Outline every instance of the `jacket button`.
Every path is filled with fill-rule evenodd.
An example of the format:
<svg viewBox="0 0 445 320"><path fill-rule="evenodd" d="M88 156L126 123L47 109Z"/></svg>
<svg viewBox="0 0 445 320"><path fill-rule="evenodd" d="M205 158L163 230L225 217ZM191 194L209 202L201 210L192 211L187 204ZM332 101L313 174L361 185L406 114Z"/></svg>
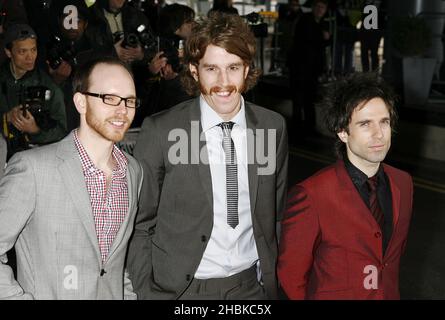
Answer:
<svg viewBox="0 0 445 320"><path fill-rule="evenodd" d="M190 281L191 280L191 276L192 275L188 274L186 276L186 281Z"/></svg>
<svg viewBox="0 0 445 320"><path fill-rule="evenodd" d="M207 240L207 237L204 235L201 236L201 241L204 242L208 241Z"/></svg>
<svg viewBox="0 0 445 320"><path fill-rule="evenodd" d="M382 232L376 232L375 235L376 238L380 238L382 234L380 233Z"/></svg>

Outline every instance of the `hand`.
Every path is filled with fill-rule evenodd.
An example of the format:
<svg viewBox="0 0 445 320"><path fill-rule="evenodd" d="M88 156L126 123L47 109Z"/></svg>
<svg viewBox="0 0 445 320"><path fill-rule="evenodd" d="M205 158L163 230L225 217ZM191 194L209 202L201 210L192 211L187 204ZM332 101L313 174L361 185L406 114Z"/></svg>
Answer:
<svg viewBox="0 0 445 320"><path fill-rule="evenodd" d="M178 73L174 72L171 65L167 63L164 67L160 69L161 75L162 77L167 80L171 80L177 77L178 75Z"/></svg>
<svg viewBox="0 0 445 320"><path fill-rule="evenodd" d="M21 105L15 107L7 113L7 121L13 124L15 128L22 132L32 134L36 134L40 132L40 128L37 125L34 118L31 113L27 110L25 111L25 115L23 115L23 111Z"/></svg>
<svg viewBox="0 0 445 320"><path fill-rule="evenodd" d="M61 61L63 62L55 69L49 68L49 72L55 82L60 83L66 80L71 75L72 69L71 65L65 61Z"/></svg>
<svg viewBox="0 0 445 320"><path fill-rule="evenodd" d="M129 57L130 57L130 62L143 60L142 59L144 58L144 52L142 48L143 47L138 46L135 48L127 48Z"/></svg>
<svg viewBox="0 0 445 320"><path fill-rule="evenodd" d="M158 74L161 70L167 63L167 58L165 57L160 58L163 53L163 51L160 51L155 55L151 61L148 66L150 72L155 75L156 74Z"/></svg>
<svg viewBox="0 0 445 320"><path fill-rule="evenodd" d="M126 63L129 63L130 57L128 50L121 45L124 39L122 39L115 44L114 45L116 52L120 60Z"/></svg>

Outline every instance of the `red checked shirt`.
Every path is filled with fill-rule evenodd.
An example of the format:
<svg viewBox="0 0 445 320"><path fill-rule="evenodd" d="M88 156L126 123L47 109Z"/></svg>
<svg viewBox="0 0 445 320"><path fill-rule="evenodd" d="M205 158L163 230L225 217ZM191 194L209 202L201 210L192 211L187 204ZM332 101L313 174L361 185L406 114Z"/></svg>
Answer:
<svg viewBox="0 0 445 320"><path fill-rule="evenodd" d="M75 144L79 153L86 184L89 195L95 223L95 228L102 259L102 262L105 262L113 242L128 211L129 207L128 189L126 175L128 161L124 154L114 145L112 155L117 165L112 172L111 182L107 191L106 182L106 177L103 171L95 167L78 138L76 129L74 135Z"/></svg>

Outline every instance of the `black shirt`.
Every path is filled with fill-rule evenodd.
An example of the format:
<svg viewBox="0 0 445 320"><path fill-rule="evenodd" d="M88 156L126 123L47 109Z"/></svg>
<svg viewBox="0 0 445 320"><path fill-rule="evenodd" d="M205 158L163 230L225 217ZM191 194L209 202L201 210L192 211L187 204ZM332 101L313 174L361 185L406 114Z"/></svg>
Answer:
<svg viewBox="0 0 445 320"><path fill-rule="evenodd" d="M376 174L378 179L377 190L377 197L380 207L383 211L385 223L384 224L384 230L382 230L383 236L383 252L384 254L391 237L393 229L392 195L389 180L381 164ZM346 169L354 185L368 208L370 207L369 201L370 191L367 182L368 178L366 174L353 165L346 157L344 161Z"/></svg>

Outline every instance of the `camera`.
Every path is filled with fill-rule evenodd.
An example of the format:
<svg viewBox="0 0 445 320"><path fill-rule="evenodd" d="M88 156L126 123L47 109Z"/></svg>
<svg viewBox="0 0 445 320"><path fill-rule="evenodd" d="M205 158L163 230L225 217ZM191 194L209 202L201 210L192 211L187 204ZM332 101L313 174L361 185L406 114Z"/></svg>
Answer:
<svg viewBox="0 0 445 320"><path fill-rule="evenodd" d="M267 23L262 22L261 15L255 12L252 12L248 14L240 17L244 18L246 20L253 33L255 37L260 38L266 38L268 35L268 27Z"/></svg>
<svg viewBox="0 0 445 320"><path fill-rule="evenodd" d="M49 111L44 109L45 103L51 98L51 90L43 86L32 86L28 87L21 87L19 93L20 102L23 114L25 117L27 109L31 113L40 129L44 130L48 130L56 126L57 122L51 117ZM14 153L28 149L31 147L29 138L26 133L21 132L12 125L8 125L3 128L3 134L7 143L7 159L9 159Z"/></svg>
<svg viewBox="0 0 445 320"><path fill-rule="evenodd" d="M76 56L76 52L75 47L67 43L64 43L60 37L54 36L48 45L47 59L49 66L53 69L57 69L64 60L72 66L77 65Z"/></svg>
<svg viewBox="0 0 445 320"><path fill-rule="evenodd" d="M155 42L154 37L149 30L144 24L140 24L134 31L127 33L124 34L124 39L121 45L126 48L130 47L133 48L137 48L135 47L140 46L146 49L147 49L153 46Z"/></svg>
<svg viewBox="0 0 445 320"><path fill-rule="evenodd" d="M51 91L49 88L42 86L29 86L31 87L22 88L21 100L23 115L25 116L27 110L31 113L35 120L37 125L43 130L48 130L56 126L57 122L51 118L49 111L44 108L45 104L51 97Z"/></svg>

